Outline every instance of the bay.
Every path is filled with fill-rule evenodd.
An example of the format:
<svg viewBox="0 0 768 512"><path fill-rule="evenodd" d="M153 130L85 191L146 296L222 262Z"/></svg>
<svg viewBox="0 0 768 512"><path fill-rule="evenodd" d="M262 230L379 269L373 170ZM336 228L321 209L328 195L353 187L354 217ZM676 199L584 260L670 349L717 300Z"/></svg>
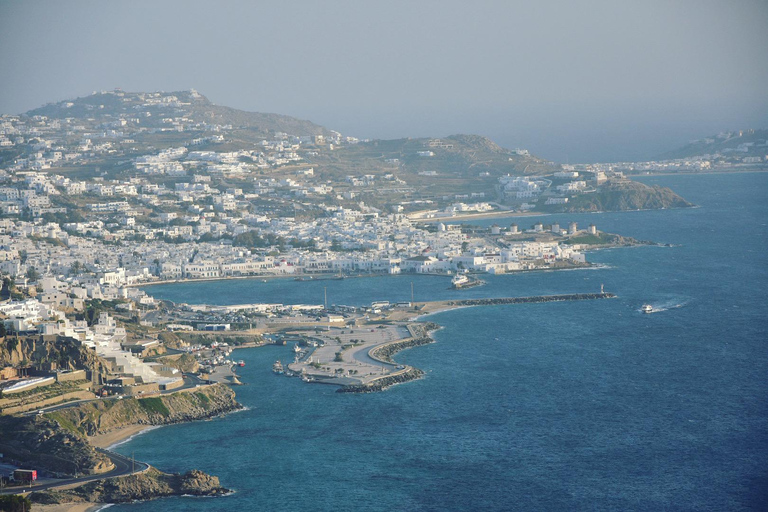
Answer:
<svg viewBox="0 0 768 512"><path fill-rule="evenodd" d="M115 506L112 510L376 510L430 511L447 510L763 510L768 500L768 262L768 174L643 177L643 182L668 186L698 205L695 209L541 216L542 223L594 223L602 230L674 245L594 251L587 258L605 266L598 269L488 276L488 285L459 292L448 289L448 277L418 276L382 277L310 282L245 280L153 286L146 289L156 297L192 303L321 303L325 286L331 303L360 305L376 300L409 300L413 281L416 300L597 291L601 284L619 296L613 300L465 308L429 317L445 327L434 335L438 343L402 352L396 359L426 370L426 378L370 395L336 394L334 388L276 376L270 370L273 360L288 357L289 348L272 346L236 352L247 364L240 372L246 385L235 389L246 410L209 421L170 426L148 432L116 448L169 472L197 468L216 475L236 493L224 498L178 498ZM539 218L485 220L476 224L515 222L526 228ZM647 316L638 311L645 302L662 311Z"/></svg>

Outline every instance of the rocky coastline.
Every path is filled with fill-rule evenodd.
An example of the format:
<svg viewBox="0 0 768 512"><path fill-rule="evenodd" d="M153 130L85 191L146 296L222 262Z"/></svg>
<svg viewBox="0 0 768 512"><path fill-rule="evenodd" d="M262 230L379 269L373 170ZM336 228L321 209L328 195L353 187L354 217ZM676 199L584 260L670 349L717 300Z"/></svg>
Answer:
<svg viewBox="0 0 768 512"><path fill-rule="evenodd" d="M221 496L233 492L221 486L218 478L194 469L184 474L168 474L151 467L146 471L139 474L90 482L72 489L60 490L49 490L30 493L29 498L33 503L42 504L86 503L121 503L165 497L186 495L195 496Z"/></svg>
<svg viewBox="0 0 768 512"><path fill-rule="evenodd" d="M94 447L93 436L106 435L127 437L123 431L135 431L143 427L157 426L205 419L241 409L233 391L224 384L214 384L153 397L94 400L40 415L30 416L0 416L0 426L4 435L0 437L0 447L9 458L39 467L43 475L70 479L74 476L92 475L87 482L72 488L38 491L30 495L31 502L43 505L60 504L116 503L178 495L219 496L232 492L221 486L217 477L195 470L182 474L167 474L145 464L140 465L146 469L133 474L119 469L109 460L117 455ZM121 475L100 479L96 475Z"/></svg>
<svg viewBox="0 0 768 512"><path fill-rule="evenodd" d="M172 394L143 398L117 400L113 399L88 402L45 415L59 422L62 426L85 436L93 436L133 425L157 426L206 419L243 408L235 399L235 393L225 384L214 384L207 386L181 391Z"/></svg>

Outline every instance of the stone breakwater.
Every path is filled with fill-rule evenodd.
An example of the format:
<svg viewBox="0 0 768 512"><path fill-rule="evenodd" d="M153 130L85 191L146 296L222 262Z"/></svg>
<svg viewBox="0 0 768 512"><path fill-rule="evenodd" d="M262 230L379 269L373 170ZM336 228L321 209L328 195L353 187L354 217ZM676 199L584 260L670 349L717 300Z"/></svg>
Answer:
<svg viewBox="0 0 768 512"><path fill-rule="evenodd" d="M580 294L569 294L540 296L497 298L473 299L450 301L443 303L447 306L455 306L459 307L493 305L532 303L540 303L566 301L589 300L614 298L617 296L612 293L585 293Z"/></svg>
<svg viewBox="0 0 768 512"><path fill-rule="evenodd" d="M384 362L393 363L392 356L397 353L403 350L414 347L429 344L435 342L429 335L416 338L409 338L378 346L371 350L369 354L372 358Z"/></svg>
<svg viewBox="0 0 768 512"><path fill-rule="evenodd" d="M350 385L339 388L336 393L368 393L381 391L393 385L418 379L425 373L417 368L409 367L400 373L377 379L367 384L354 385Z"/></svg>
<svg viewBox="0 0 768 512"><path fill-rule="evenodd" d="M422 325L417 324L408 326L414 337L395 341L373 348L369 353L369 357L384 363L395 364L391 357L400 351L410 348L434 343L434 339L427 334L440 327L436 324L429 322ZM336 390L340 393L365 393L381 391L393 385L418 379L425 375L423 371L417 368L407 366L402 370L387 376L379 378L365 384L348 385Z"/></svg>

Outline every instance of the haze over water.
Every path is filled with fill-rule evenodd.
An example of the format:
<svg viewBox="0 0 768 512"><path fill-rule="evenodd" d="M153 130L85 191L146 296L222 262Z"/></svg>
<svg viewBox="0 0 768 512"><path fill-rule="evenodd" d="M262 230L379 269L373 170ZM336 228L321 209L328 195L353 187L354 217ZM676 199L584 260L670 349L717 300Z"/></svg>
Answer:
<svg viewBox="0 0 768 512"><path fill-rule="evenodd" d="M375 299L408 300L413 279L420 300L453 296L502 296L598 290L600 283L620 297L612 300L467 308L431 316L445 328L435 333L437 343L399 353L396 359L426 370L426 378L369 395L336 394L332 386L310 385L270 373L274 359L290 359L290 346L239 350L235 356L246 361L237 395L248 409L216 420L164 427L139 436L116 450L174 472L195 467L216 475L237 493L219 500L183 498L116 506L112 510L392 510L415 511L470 510L757 510L768 504L768 403L765 384L768 380L768 207L763 196L768 184L767 174L652 177L644 181L670 186L700 209L546 216L542 222L594 222L602 230L676 245L597 251L587 259L607 265L603 269L490 276L486 286L461 292L448 291L448 278L409 277L310 282L248 280L148 287L156 297L185 301L319 303L324 285L337 303L363 304ZM662 311L647 316L638 311L645 302ZM526 228L538 218L515 219Z"/></svg>

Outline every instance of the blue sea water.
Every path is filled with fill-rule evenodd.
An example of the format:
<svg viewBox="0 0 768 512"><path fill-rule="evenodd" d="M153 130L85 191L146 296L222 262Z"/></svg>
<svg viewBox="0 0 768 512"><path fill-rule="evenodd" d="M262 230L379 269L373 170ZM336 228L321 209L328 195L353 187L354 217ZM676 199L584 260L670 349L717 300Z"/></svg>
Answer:
<svg viewBox="0 0 768 512"><path fill-rule="evenodd" d="M595 251L587 259L606 265L599 269L489 276L487 286L458 292L450 290L447 277L404 276L312 282L250 280L149 287L150 294L175 301L222 303L260 302L321 303L325 286L331 303L364 304L374 300L409 300L413 281L416 300L476 296L505 296L596 291L602 283L619 298L611 300L466 308L429 317L445 327L434 335L438 343L399 353L396 359L426 370L426 378L368 395L336 394L334 388L276 376L269 369L276 358L288 359L288 348L271 346L236 352L247 364L240 372L246 385L235 389L246 410L208 421L176 425L150 431L117 448L163 470L181 472L194 467L216 475L236 493L223 498L175 498L113 507L114 511L259 510L414 511L523 510L767 510L768 499L768 174L651 177L643 181L669 186L700 207L695 209L545 216L542 221L594 223L602 230L675 245ZM648 302L661 311L648 315L637 310ZM539 218L503 219L526 227Z"/></svg>

